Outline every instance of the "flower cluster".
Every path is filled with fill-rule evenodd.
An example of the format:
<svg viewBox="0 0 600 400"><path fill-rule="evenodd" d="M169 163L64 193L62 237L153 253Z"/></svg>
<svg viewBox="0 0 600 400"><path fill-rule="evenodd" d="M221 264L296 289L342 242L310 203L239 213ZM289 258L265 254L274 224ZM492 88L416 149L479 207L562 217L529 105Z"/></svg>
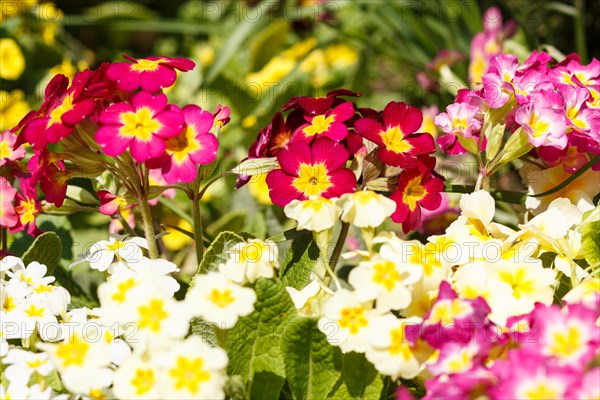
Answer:
<svg viewBox="0 0 600 400"><path fill-rule="evenodd" d="M0 136L2 207L2 226L17 231L24 229L34 235L40 233L35 224L35 218L47 204L51 203L58 207L64 205L68 181L75 177L94 178L107 171L119 177L123 189L98 186L102 207L118 198L120 203L103 209L111 215L138 199L149 197L150 175L158 177L157 186L172 184L186 184L196 181L199 166L211 163L216 159L218 144L216 136L220 127L229 120L229 109L219 107L214 114L192 104L182 108L170 103L162 90L173 85L178 71L189 71L196 65L191 60L165 57L152 57L138 60L127 57L128 62L105 63L95 70L87 69L76 74L71 81L64 75L56 75L46 87L43 102L39 109L29 112L16 127ZM24 156L26 145L32 145L34 155L29 158L26 170L18 163ZM38 198L35 191L38 186L44 194L44 205ZM159 195L162 190L153 190L153 196Z"/></svg>
<svg viewBox="0 0 600 400"><path fill-rule="evenodd" d="M239 167L238 188L250 179L242 166L263 165L269 170L266 180L272 202L282 207L293 206L294 202L316 198L331 199L365 188L385 192L392 192L390 197L397 205L392 217L395 222L403 223L404 233L418 229L421 219L421 209L436 210L441 202L440 193L443 189L443 178L434 171L436 160L429 155L437 150L431 133L419 132L423 124L423 115L420 109L398 102L390 102L382 112L369 109L357 109L353 102L341 100L340 96L358 96L352 92L337 90L322 98L301 97L292 99L284 108L284 112L290 111L286 118L279 112L267 127L261 131L249 151L249 156Z"/></svg>
<svg viewBox="0 0 600 400"><path fill-rule="evenodd" d="M223 329L233 328L238 319L253 312L256 295L253 289L242 284L255 282L260 277L272 278L278 265L277 249L272 242L255 240L235 245L227 253L227 258L220 270L197 275L184 300L178 301L173 297L181 285L170 275L180 270L172 263L162 259L149 259L143 256L145 240L138 238L111 237L109 241L100 241L94 245L85 257L93 268L107 271L108 279L98 287L99 308L71 308L69 291L60 286L54 286L55 277L46 275L47 267L34 261L25 267L21 259L9 255L1 261L1 317L0 354L7 368L3 376L10 382L7 388L2 387L3 397L51 399L56 395L46 381L48 375L58 373L63 386L71 393L93 399L114 396L118 398L223 398L228 358L224 350L207 344L203 338L189 334L191 321L198 317ZM15 339L22 339L27 351L15 345Z"/></svg>

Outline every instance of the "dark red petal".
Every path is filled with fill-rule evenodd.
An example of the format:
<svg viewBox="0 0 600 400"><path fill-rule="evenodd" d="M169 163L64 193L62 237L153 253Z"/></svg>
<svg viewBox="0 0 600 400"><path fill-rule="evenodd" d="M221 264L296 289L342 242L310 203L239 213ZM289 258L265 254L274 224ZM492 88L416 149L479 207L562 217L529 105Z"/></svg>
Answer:
<svg viewBox="0 0 600 400"><path fill-rule="evenodd" d="M395 212L391 215L391 219L396 223L400 223L404 222L407 218L410 212L409 207L404 203L403 198L403 194L399 191L395 191L390 197L390 199L396 202L396 208Z"/></svg>
<svg viewBox="0 0 600 400"><path fill-rule="evenodd" d="M396 153L385 148L381 147L378 153L380 160L385 164L402 168L406 169L415 168L417 165L417 159L409 154Z"/></svg>
<svg viewBox="0 0 600 400"><path fill-rule="evenodd" d="M399 126L404 134L407 135L416 131L420 128L423 118L422 112L417 108L408 106L404 103L394 102L390 102L386 107L383 112L384 127L395 126Z"/></svg>
<svg viewBox="0 0 600 400"><path fill-rule="evenodd" d="M415 155L425 154L430 153L434 153L436 150L435 144L433 136L428 133L419 133L415 134L411 134L404 139L413 147L408 151L408 154Z"/></svg>
<svg viewBox="0 0 600 400"><path fill-rule="evenodd" d="M330 198L335 197L339 197L346 193L353 193L356 189L356 178L353 172L346 168L342 168L328 173L330 179L333 184L327 191L323 193L323 197Z"/></svg>
<svg viewBox="0 0 600 400"><path fill-rule="evenodd" d="M409 212L408 217L404 222L402 225L403 227L403 231L405 234L411 231L417 230L421 221L421 209L419 205L417 204L416 208L411 212Z"/></svg>
<svg viewBox="0 0 600 400"><path fill-rule="evenodd" d="M351 102L344 102L338 106L333 109L328 115L335 115L335 122L343 122L349 119L354 115L355 111L354 104Z"/></svg>

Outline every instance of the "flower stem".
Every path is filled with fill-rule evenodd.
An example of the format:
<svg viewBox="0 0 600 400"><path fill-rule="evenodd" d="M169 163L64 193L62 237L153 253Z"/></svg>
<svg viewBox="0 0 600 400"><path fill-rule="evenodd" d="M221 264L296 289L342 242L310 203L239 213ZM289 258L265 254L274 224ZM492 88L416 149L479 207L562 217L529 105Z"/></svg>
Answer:
<svg viewBox="0 0 600 400"><path fill-rule="evenodd" d="M192 214L194 234L194 238L196 250L197 261L198 265L202 261L204 252L204 244L202 230L202 222L200 206L200 199L196 197L192 201Z"/></svg>
<svg viewBox="0 0 600 400"><path fill-rule="evenodd" d="M2 251L6 251L8 247L7 242L7 228L0 228L0 235L1 249Z"/></svg>
<svg viewBox="0 0 600 400"><path fill-rule="evenodd" d="M329 263L335 272L336 267L348 233L349 229L349 223L343 222L341 228L339 236L333 251L332 256Z"/></svg>
<svg viewBox="0 0 600 400"><path fill-rule="evenodd" d="M148 243L149 256L152 259L158 258L159 254L153 223L150 207L148 202L146 198L139 198L140 210L142 215L145 237Z"/></svg>

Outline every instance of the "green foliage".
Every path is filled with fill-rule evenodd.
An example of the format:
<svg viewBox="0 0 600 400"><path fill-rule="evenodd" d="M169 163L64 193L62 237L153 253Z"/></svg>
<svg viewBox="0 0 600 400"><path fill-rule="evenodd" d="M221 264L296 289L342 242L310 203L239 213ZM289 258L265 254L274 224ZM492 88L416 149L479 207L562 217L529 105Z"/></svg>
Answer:
<svg viewBox="0 0 600 400"><path fill-rule="evenodd" d="M375 369L372 364L368 362L363 354L353 352L344 354L341 356L341 376L328 397L338 399L379 399L384 388L384 379Z"/></svg>
<svg viewBox="0 0 600 400"><path fill-rule="evenodd" d="M290 248L286 255L281 267L280 276L282 281L286 286L290 286L300 290L308 283L310 274L313 270L319 259L319 250L310 232L306 232L292 240Z"/></svg>
<svg viewBox="0 0 600 400"><path fill-rule="evenodd" d="M296 310L282 282L260 278L254 286L257 296L254 312L238 321L235 327L226 333L225 346L230 359L228 370L229 375L241 375L246 383L246 390L249 397L263 400L278 399L280 391L284 383L286 369L284 363L284 358L280 343L288 328L291 320L296 314Z"/></svg>
<svg viewBox="0 0 600 400"><path fill-rule="evenodd" d="M580 229L582 236L582 246L585 257L585 259L592 268L598 268L600 265L600 204L595 207L595 208L584 215L584 219L580 227Z"/></svg>
<svg viewBox="0 0 600 400"><path fill-rule="evenodd" d="M203 274L217 269L219 264L220 263L225 262L226 250L235 244L244 241L242 237L233 232L225 231L218 234L218 235L205 252L204 256L198 267L197 274Z"/></svg>
<svg viewBox="0 0 600 400"><path fill-rule="evenodd" d="M331 346L328 342L326 336L317 329L317 318L298 317L293 319L287 329L281 343L289 387L294 399L325 399L334 386L341 379L341 353L339 348Z"/></svg>
<svg viewBox="0 0 600 400"><path fill-rule="evenodd" d="M24 264L26 265L34 261L36 261L47 266L48 270L47 275L52 275L60 261L62 249L61 241L57 234L53 232L47 232L37 237L22 257Z"/></svg>

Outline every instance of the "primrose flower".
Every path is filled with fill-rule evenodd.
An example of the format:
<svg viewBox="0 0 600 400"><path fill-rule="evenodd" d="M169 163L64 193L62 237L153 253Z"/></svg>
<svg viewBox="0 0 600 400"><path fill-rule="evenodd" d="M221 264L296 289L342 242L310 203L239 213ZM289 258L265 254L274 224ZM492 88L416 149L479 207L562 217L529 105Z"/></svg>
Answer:
<svg viewBox="0 0 600 400"><path fill-rule="evenodd" d="M268 240L264 241L256 239L250 239L246 242L237 243L227 250L227 261L220 267L220 271L229 279L236 283L243 284L248 282L253 283L260 277L271 278L275 275L275 269L279 268L278 255L278 246L273 242Z"/></svg>
<svg viewBox="0 0 600 400"><path fill-rule="evenodd" d="M565 148L567 144L566 130L567 126L565 122L564 113L559 109L540 103L529 103L517 109L515 116L515 121L522 126L528 137L531 144L537 147L544 145L561 149Z"/></svg>
<svg viewBox="0 0 600 400"><path fill-rule="evenodd" d="M589 276L581 281L578 285L574 287L563 297L563 301L570 303L582 302L586 304L594 304L597 300L600 295L600 280L593 276Z"/></svg>
<svg viewBox="0 0 600 400"><path fill-rule="evenodd" d="M298 222L297 229L300 230L304 229L316 232L321 232L332 228L338 220L340 209L334 201L323 197L312 196L307 200L293 200L284 207L284 211L287 217Z"/></svg>
<svg viewBox="0 0 600 400"><path fill-rule="evenodd" d="M335 293L329 289L316 274L311 273L310 278L310 283L300 290L298 290L292 287L286 287L286 290L290 296L299 314L311 317L316 316L321 316L323 312L323 304L325 300L332 296Z"/></svg>
<svg viewBox="0 0 600 400"><path fill-rule="evenodd" d="M41 230L38 229L35 222L36 220L36 216L41 212L41 204L37 197L35 185L31 178L22 178L19 182L21 192L16 194L16 200L14 209L17 215L17 223L11 227L10 232L12 233L27 229L27 233L33 236L41 235Z"/></svg>
<svg viewBox="0 0 600 400"><path fill-rule="evenodd" d="M564 101L565 116L570 130L571 130L596 136L596 141L598 141L598 132L600 132L600 110L591 109L586 107L585 102L589 99L590 93L586 88L576 87L568 85L562 85L558 87L558 91L561 95Z"/></svg>
<svg viewBox="0 0 600 400"><path fill-rule="evenodd" d="M111 216L117 214L120 210L128 205L127 199L123 196L115 195L106 190L102 190L97 192L97 197L98 195L100 205L99 210L102 214Z"/></svg>
<svg viewBox="0 0 600 400"><path fill-rule="evenodd" d="M3 364L10 365L4 370L4 375L9 381L18 380L28 381L32 374L35 373L41 376L47 376L53 369L53 367L49 360L47 353L34 353L16 348L11 349L3 360Z"/></svg>
<svg viewBox="0 0 600 400"><path fill-rule="evenodd" d="M191 60L183 58L162 57L150 57L143 59L136 59L123 55L132 63L122 62L111 64L106 72L108 79L117 83L117 87L121 90L129 92L133 91L139 88L152 93L173 85L177 77L176 69L185 72L195 68L195 63Z"/></svg>
<svg viewBox="0 0 600 400"><path fill-rule="evenodd" d="M404 103L390 102L382 112L381 122L368 118L364 118L355 122L355 129L357 133L378 145L380 149L378 155L385 164L405 168L413 168L417 166L416 156L435 152L434 137L426 133L415 133L421 126L423 119L423 114L419 108L408 106Z"/></svg>
<svg viewBox="0 0 600 400"><path fill-rule="evenodd" d="M7 162L14 161L22 159L25 155L25 149L23 146L19 146L15 149L15 144L18 137L14 134L8 130L0 133L0 166L7 164Z"/></svg>
<svg viewBox="0 0 600 400"><path fill-rule="evenodd" d="M29 264L24 269L18 266L12 271L8 271L7 275L14 279L25 283L29 286L34 287L40 285L47 285L55 281L55 277L51 276L45 277L47 270L47 266L34 261Z"/></svg>
<svg viewBox="0 0 600 400"><path fill-rule="evenodd" d="M153 95L147 92L139 92L131 98L131 104L125 103L115 103L104 110L100 116L100 126L96 134L96 140L108 156L117 156L129 149L134 159L140 163L162 155L166 148L165 139L172 138L178 135L182 130L184 121L180 113L167 108L167 97L163 94Z"/></svg>
<svg viewBox="0 0 600 400"><path fill-rule="evenodd" d="M8 80L16 80L21 76L25 69L25 59L21 50L17 43L12 38L2 38L0 41L0 59L3 65L2 70L0 73L0 78ZM5 5L10 9L10 3Z"/></svg>
<svg viewBox="0 0 600 400"><path fill-rule="evenodd" d="M435 117L435 124L438 126L447 134L459 135L468 138L473 137L473 132L481 129L482 124L480 120L476 118L477 114L480 112L479 108L467 103L453 103L446 108L447 113L441 113Z"/></svg>
<svg viewBox="0 0 600 400"><path fill-rule="evenodd" d="M362 190L354 193L342 195L338 203L342 210L340 218L343 221L360 228L375 228L380 226L386 218L392 215L396 209L396 203L385 196L369 190Z"/></svg>
<svg viewBox="0 0 600 400"><path fill-rule="evenodd" d="M181 111L185 124L183 130L176 136L168 138L165 142L166 146L166 154L158 160L162 167L162 174L166 182L170 184L192 182L196 177L199 165L207 164L212 162L216 159L218 144L217 138L209 131L213 128L214 118L212 114L195 105L187 105Z"/></svg>
<svg viewBox="0 0 600 400"><path fill-rule="evenodd" d="M331 345L340 347L343 353L354 351L364 353L368 348L368 334L370 325L373 318L380 313L373 311L370 303L361 303L356 296L355 293L345 289L340 289L330 298L326 300L323 306L323 316L318 320L318 329L327 336L327 340Z"/></svg>
<svg viewBox="0 0 600 400"><path fill-rule="evenodd" d="M433 171L435 163L435 158L427 158L425 159L420 159L416 168L406 170L401 174L397 189L391 194L390 199L396 202L396 211L391 215L392 220L398 223L402 223L404 233L417 229L421 220L421 207L431 210L437 209L441 202L441 197L440 193L443 189L444 185L442 180Z"/></svg>
<svg viewBox="0 0 600 400"><path fill-rule="evenodd" d="M177 398L218 399L225 398L224 387L227 379L226 370L228 359L226 352L220 348L211 346L206 343L198 336L192 336L178 343L170 349L156 355L156 361L163 371L160 381L163 394L162 398Z"/></svg>
<svg viewBox="0 0 600 400"><path fill-rule="evenodd" d="M126 238L123 236L111 234L108 241L102 240L92 245L85 257L75 264L85 260L89 262L92 269L96 269L100 271L106 271L116 258L118 262L122 260L129 264L133 264L141 261L143 257L142 248L147 249L148 245L146 240L138 237Z"/></svg>
<svg viewBox="0 0 600 400"><path fill-rule="evenodd" d="M422 269L415 265L399 263L400 255L390 251L386 252L380 256L375 256L370 260L360 262L357 267L353 268L349 276L348 281L355 289L355 295L359 301L364 302L371 300L376 300L376 308L383 311L403 309L409 305L411 300L410 286L420 279L422 275Z"/></svg>
<svg viewBox="0 0 600 400"><path fill-rule="evenodd" d="M343 123L353 117L355 111L353 103L349 102L344 102L326 113L312 116L305 116L308 123L299 127L294 134L292 140L300 139L309 142L317 138L323 137L327 137L336 142L342 141L348 134L348 127Z"/></svg>
<svg viewBox="0 0 600 400"><path fill-rule="evenodd" d="M113 380L113 392L117 398L138 399L157 399L161 397L160 392L161 386L159 380L162 371L154 359L144 359L139 355L135 354L117 368Z"/></svg>
<svg viewBox="0 0 600 400"><path fill-rule="evenodd" d="M186 300L195 316L200 316L207 321L214 323L221 329L230 329L235 325L239 318L250 314L254 309L254 304L256 301L256 293L251 288L247 288L228 280L223 274L216 272L209 272L208 274L202 275L197 275L194 280L194 284L188 292L186 296Z"/></svg>
<svg viewBox="0 0 600 400"><path fill-rule="evenodd" d="M9 228L15 226L19 219L15 211L13 204L14 199L17 193L17 190L13 188L11 184L4 177L0 177L0 226L5 228Z"/></svg>
<svg viewBox="0 0 600 400"><path fill-rule="evenodd" d="M277 160L282 168L269 172L266 179L269 189L270 197L274 204L283 207L295 199L304 200L312 196L321 196L327 198L338 197L345 193L353 192L356 188L356 178L353 172L344 167L350 156L343 144L337 143L327 138L319 138L310 145L302 141L290 142L288 146L277 153Z"/></svg>
<svg viewBox="0 0 600 400"><path fill-rule="evenodd" d="M366 357L375 367L382 374L390 376L394 379L401 377L404 379L412 379L422 370L423 366L417 359L413 351L413 347L406 337L405 330L407 326L414 326L420 322L419 318L409 318L399 319L389 313L383 316L373 319L369 332L369 342L370 348L365 352Z"/></svg>

